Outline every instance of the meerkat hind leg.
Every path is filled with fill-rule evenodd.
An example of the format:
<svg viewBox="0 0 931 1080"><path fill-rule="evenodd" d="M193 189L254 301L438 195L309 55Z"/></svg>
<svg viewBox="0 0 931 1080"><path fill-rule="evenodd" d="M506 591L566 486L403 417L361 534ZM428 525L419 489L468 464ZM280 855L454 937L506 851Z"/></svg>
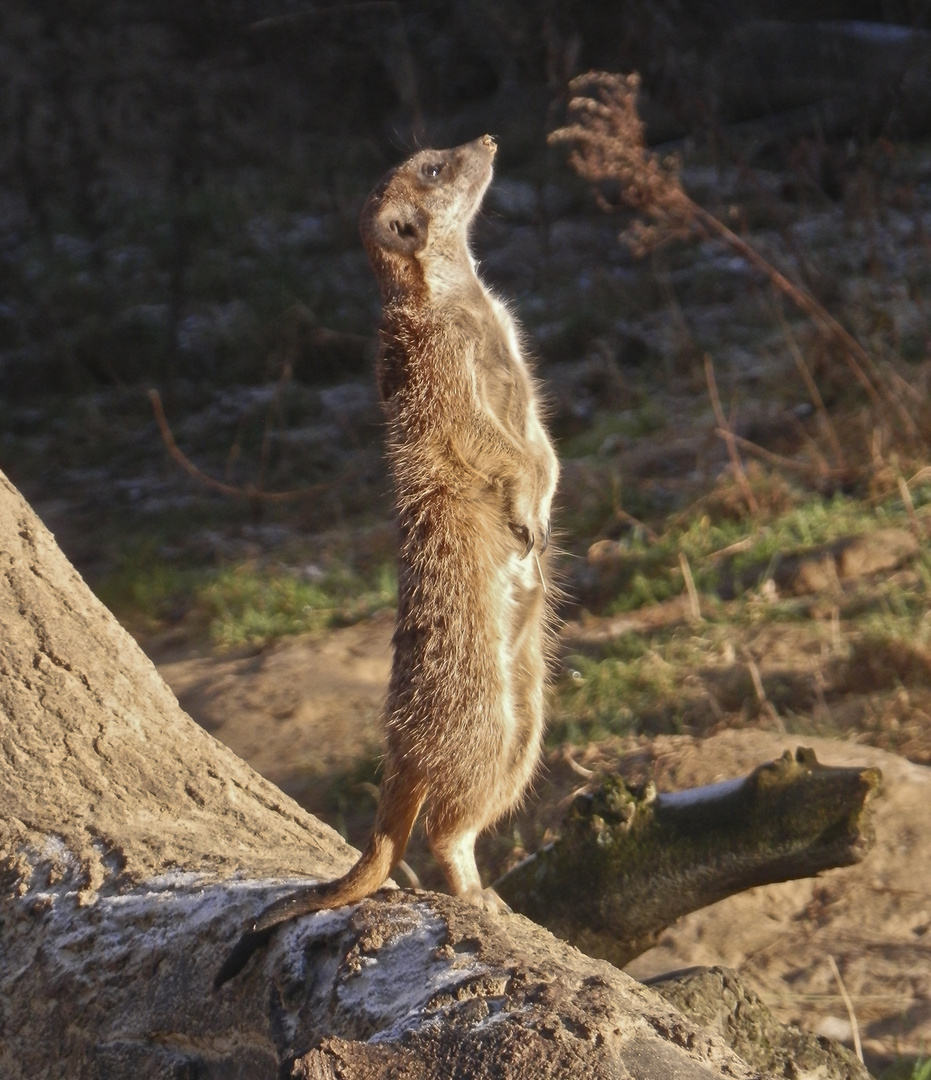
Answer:
<svg viewBox="0 0 931 1080"><path fill-rule="evenodd" d="M508 913L512 909L490 888L483 888L477 868L474 849L478 833L474 830L465 831L446 829L428 822L427 830L431 849L446 877L452 893L473 905L488 911Z"/></svg>

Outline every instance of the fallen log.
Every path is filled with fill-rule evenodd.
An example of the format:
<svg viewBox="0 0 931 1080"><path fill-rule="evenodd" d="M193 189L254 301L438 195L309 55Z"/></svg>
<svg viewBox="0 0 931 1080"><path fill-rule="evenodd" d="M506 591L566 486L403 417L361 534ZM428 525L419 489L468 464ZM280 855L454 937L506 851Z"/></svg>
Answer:
<svg viewBox="0 0 931 1080"><path fill-rule="evenodd" d="M494 885L507 904L593 956L604 958L621 967L654 945L660 933L683 915L755 886L817 875L824 870L859 863L874 841L868 806L880 786L881 774L877 768L838 768L820 764L811 750L800 747L794 756L788 751L777 761L760 765L747 777L659 796L651 785L632 791L618 775L607 776L595 791L578 797L567 814L559 839L519 863Z"/></svg>

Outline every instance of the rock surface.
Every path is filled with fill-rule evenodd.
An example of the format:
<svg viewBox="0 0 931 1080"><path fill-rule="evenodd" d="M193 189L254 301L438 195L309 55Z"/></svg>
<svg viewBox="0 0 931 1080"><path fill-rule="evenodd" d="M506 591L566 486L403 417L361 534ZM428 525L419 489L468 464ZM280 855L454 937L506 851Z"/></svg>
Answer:
<svg viewBox="0 0 931 1080"><path fill-rule="evenodd" d="M87 588L17 491L0 474L0 618L5 629L0 648L0 742L6 766L0 778L0 878L4 895L0 968L0 1073L6 1077L151 1078L182 1074L253 1078L286 1075L357 1077L405 1075L740 1078L758 1075L723 1044L611 965L588 959L526 920L484 915L445 897L398 894L295 922L232 984L214 996L210 981L246 918L297 877L333 875L352 857L348 847L188 719L143 654Z"/></svg>

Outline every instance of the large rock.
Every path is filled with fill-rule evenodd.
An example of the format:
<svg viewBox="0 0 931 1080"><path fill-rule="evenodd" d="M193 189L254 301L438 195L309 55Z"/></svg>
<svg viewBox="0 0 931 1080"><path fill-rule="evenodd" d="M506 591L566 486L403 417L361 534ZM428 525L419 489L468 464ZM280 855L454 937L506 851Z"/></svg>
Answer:
<svg viewBox="0 0 931 1080"><path fill-rule="evenodd" d="M221 1077L378 1077L383 1076L748 1078L758 1074L715 1037L610 965L586 958L525 919L483 915L447 897L391 893L348 909L308 917L284 929L235 981L214 994L211 981L245 920L296 879L330 876L347 867L353 854L339 838L262 779L186 716L141 651L91 593L13 486L0 473L0 746L5 766L0 777L0 882L3 892L0 974L0 1076L141 1079L183 1075Z"/></svg>

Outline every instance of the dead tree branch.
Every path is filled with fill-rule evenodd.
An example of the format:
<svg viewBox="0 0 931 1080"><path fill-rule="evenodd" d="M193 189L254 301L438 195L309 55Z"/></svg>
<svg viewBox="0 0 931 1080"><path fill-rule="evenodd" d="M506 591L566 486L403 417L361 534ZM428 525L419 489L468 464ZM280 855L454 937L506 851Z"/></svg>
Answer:
<svg viewBox="0 0 931 1080"><path fill-rule="evenodd" d="M328 481L302 488L279 492L266 492L252 485L241 487L228 484L213 477L201 469L183 453L177 444L164 412L160 395L156 389L152 388L147 391L162 439L171 457L193 478L211 489L225 495L252 501L285 502L316 496L330 490L336 481Z"/></svg>
<svg viewBox="0 0 931 1080"><path fill-rule="evenodd" d="M800 748L738 780L657 797L655 790L630 791L619 776L608 776L594 794L579 797L568 814L559 840L520 863L494 886L512 907L588 952L622 966L654 944L659 934L683 915L755 886L816 875L824 870L860 862L874 840L868 807L882 779L878 768L835 768L818 763L812 751Z"/></svg>

